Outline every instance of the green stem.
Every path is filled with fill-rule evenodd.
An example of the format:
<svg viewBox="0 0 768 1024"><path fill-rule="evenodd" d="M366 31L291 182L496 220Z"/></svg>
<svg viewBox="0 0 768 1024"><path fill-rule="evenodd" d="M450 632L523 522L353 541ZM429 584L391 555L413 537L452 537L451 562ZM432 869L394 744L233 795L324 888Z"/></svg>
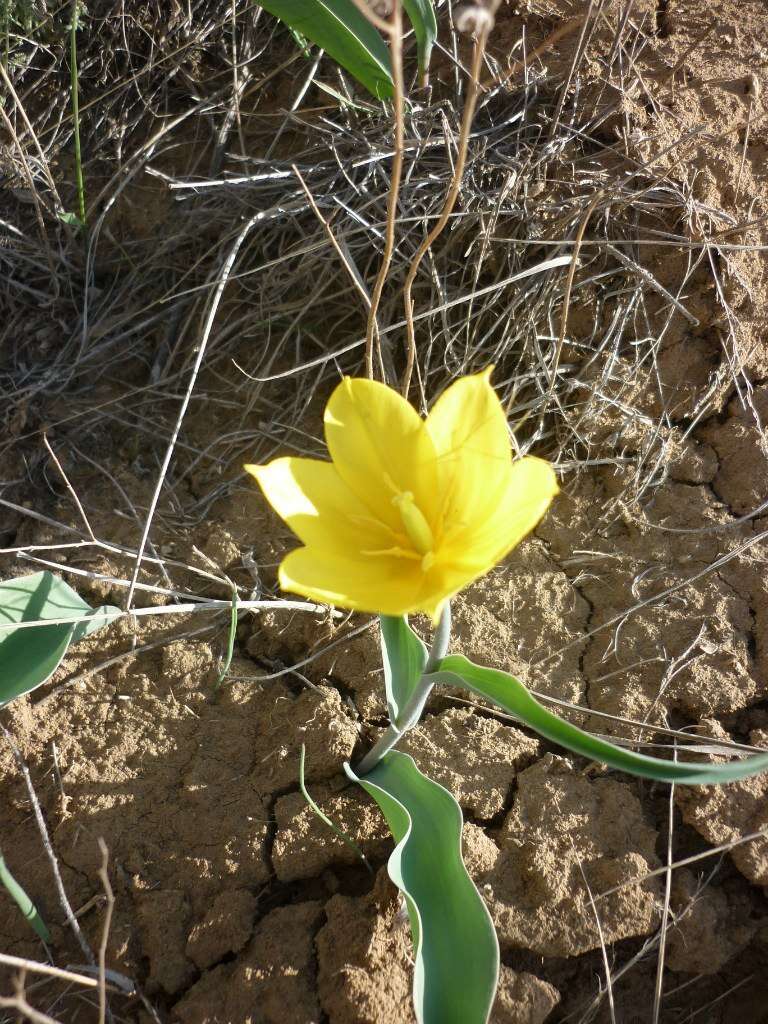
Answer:
<svg viewBox="0 0 768 1024"><path fill-rule="evenodd" d="M218 677L214 686L214 694L218 691L224 680L230 668L233 657L238 623L238 600L237 589L233 585L232 596L232 606L230 618L230 625L226 652L224 658Z"/></svg>
<svg viewBox="0 0 768 1024"><path fill-rule="evenodd" d="M0 852L0 882L17 905L24 916L41 939L46 943L51 943L51 937L47 927L34 904L25 891L11 873Z"/></svg>
<svg viewBox="0 0 768 1024"><path fill-rule="evenodd" d="M85 191L83 178L79 120L78 73L77 58L77 48L76 33L78 25L78 0L73 0L70 33L71 94L74 135L75 157L75 169L78 207L78 215L83 227L86 222Z"/></svg>
<svg viewBox="0 0 768 1024"><path fill-rule="evenodd" d="M450 640L451 626L451 612L450 603L446 601L441 614L425 668L424 675L436 671L441 661L446 657Z"/></svg>
<svg viewBox="0 0 768 1024"><path fill-rule="evenodd" d="M434 681L428 678L437 668L446 655L450 639L451 623L450 603L446 602L439 621L424 671L408 700L403 707L395 723L390 724L384 733L360 762L355 769L356 776L363 776L372 770L387 753L396 746L404 734L417 724L423 712L425 705L434 685Z"/></svg>

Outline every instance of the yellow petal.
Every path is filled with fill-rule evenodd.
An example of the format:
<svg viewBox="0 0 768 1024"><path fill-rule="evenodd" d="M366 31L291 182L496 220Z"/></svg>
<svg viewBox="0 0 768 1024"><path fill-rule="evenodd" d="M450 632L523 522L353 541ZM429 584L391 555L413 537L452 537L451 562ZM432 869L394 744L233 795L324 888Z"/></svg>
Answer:
<svg viewBox="0 0 768 1024"><path fill-rule="evenodd" d="M400 494L410 492L419 508L430 524L434 523L437 507L436 472L434 448L423 421L414 408L396 392L383 384L365 379L344 378L334 391L326 407L324 420L327 445L336 470L347 485L370 510L396 530L403 529L399 513L392 500Z"/></svg>
<svg viewBox="0 0 768 1024"><path fill-rule="evenodd" d="M556 475L551 465L544 460L531 456L527 456L513 463L509 473L507 486L497 508L474 537L471 546L472 557L487 558L489 568L504 558L540 521L559 490Z"/></svg>
<svg viewBox="0 0 768 1024"><path fill-rule="evenodd" d="M461 378L453 384L440 396L427 417L426 425L437 454L444 518L447 526L461 524L468 526L487 515L488 505L496 502L504 488L511 462L511 447L505 414L498 398L490 383L491 367L481 373Z"/></svg>
<svg viewBox="0 0 768 1024"><path fill-rule="evenodd" d="M436 626L446 602L458 593L467 583L467 575L465 570L452 567L437 563L424 577L416 599L414 610L429 616Z"/></svg>
<svg viewBox="0 0 768 1024"><path fill-rule="evenodd" d="M414 610L414 603L423 575L418 562L386 556L351 558L308 547L302 547L291 552L282 562L279 571L279 582L283 589L320 602L362 612L398 616Z"/></svg>
<svg viewBox="0 0 768 1024"><path fill-rule="evenodd" d="M495 507L489 509L483 522L456 531L438 551L438 561L455 587L455 577L463 577L463 581L455 589L460 589L487 572L500 561L537 525L558 492L558 487L554 471L549 463L536 457L528 456L512 464L506 476L506 484Z"/></svg>
<svg viewBox="0 0 768 1024"><path fill-rule="evenodd" d="M250 465L243 467L254 476L272 507L304 544L312 545L330 554L348 555L350 551L375 550L392 546L393 540L392 533L372 517L368 509L345 484L331 463L313 459L286 457L275 460L266 465Z"/></svg>

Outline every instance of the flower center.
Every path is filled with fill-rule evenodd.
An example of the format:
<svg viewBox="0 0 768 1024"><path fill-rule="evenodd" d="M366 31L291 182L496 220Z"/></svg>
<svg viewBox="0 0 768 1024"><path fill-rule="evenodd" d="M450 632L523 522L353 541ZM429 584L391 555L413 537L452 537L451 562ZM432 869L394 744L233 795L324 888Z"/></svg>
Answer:
<svg viewBox="0 0 768 1024"><path fill-rule="evenodd" d="M415 551L424 557L432 552L434 545L434 538L430 526L422 512L416 504L412 493L408 491L399 493L391 501L398 509L405 532Z"/></svg>

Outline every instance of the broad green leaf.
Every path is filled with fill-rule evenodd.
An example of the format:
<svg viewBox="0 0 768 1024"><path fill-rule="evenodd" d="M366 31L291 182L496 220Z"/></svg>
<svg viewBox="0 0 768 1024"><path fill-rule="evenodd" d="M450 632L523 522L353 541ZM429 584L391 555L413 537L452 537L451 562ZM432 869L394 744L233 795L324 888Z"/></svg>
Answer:
<svg viewBox="0 0 768 1024"><path fill-rule="evenodd" d="M454 686L462 686L491 701L529 726L544 737L576 753L634 775L670 783L693 784L719 784L744 778L768 770L768 752L727 764L697 763L684 763L652 757L634 752L593 736L550 712L539 703L519 680L505 672L475 665L463 656L455 655L443 659L437 672L425 678Z"/></svg>
<svg viewBox="0 0 768 1024"><path fill-rule="evenodd" d="M408 624L407 617L381 616L380 621L382 654L383 658L385 687L390 720L393 725L401 725L398 718L414 691L427 663L428 654L426 646Z"/></svg>
<svg viewBox="0 0 768 1024"><path fill-rule="evenodd" d="M46 681L58 667L70 643L75 642L122 614L119 609L107 606L93 609L65 582L48 571L0 583L0 708L16 697L29 692ZM13 629L13 624L43 620L76 619L80 621Z"/></svg>
<svg viewBox="0 0 768 1024"><path fill-rule="evenodd" d="M20 884L16 880L8 868L3 856L0 853L0 881L39 937L46 943L50 943L51 937L47 927L34 904Z"/></svg>
<svg viewBox="0 0 768 1024"><path fill-rule="evenodd" d="M388 862L389 876L406 897L415 951L413 1004L419 1024L486 1024L498 982L499 950L490 916L464 865L461 850L462 813L451 793L421 773L410 756L392 750L361 779L346 765L347 775L359 782L376 801L383 812L397 845Z"/></svg>
<svg viewBox="0 0 768 1024"><path fill-rule="evenodd" d="M411 22L417 42L418 61L419 71L423 75L428 71L433 46L437 36L437 23L432 0L403 0L403 5Z"/></svg>
<svg viewBox="0 0 768 1024"><path fill-rule="evenodd" d="M260 6L281 20L293 31L321 47L375 96L380 99L392 96L391 69L389 51L381 35L350 0L260 0Z"/></svg>

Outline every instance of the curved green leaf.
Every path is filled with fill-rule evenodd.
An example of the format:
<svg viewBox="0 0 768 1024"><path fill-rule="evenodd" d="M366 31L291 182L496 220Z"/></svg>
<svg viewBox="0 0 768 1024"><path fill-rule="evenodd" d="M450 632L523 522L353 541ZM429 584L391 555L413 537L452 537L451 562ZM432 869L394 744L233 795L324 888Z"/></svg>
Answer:
<svg viewBox="0 0 768 1024"><path fill-rule="evenodd" d="M634 775L671 783L694 784L715 784L738 780L768 770L768 752L728 764L717 765L710 763L683 763L656 758L634 752L593 736L550 712L533 697L522 682L505 672L475 665L463 656L455 655L443 659L438 672L424 678L435 682L464 687L493 702L528 725L541 735L576 753Z"/></svg>
<svg viewBox="0 0 768 1024"><path fill-rule="evenodd" d="M1 853L0 855L0 881L6 889L10 896L14 900L24 916L41 939L46 943L50 943L51 937L47 927L34 904L20 884L15 879L7 865Z"/></svg>
<svg viewBox="0 0 768 1024"><path fill-rule="evenodd" d="M375 96L381 99L390 97L393 92L389 51L380 34L350 0L260 0L260 6L285 23L291 29L321 47Z"/></svg>
<svg viewBox="0 0 768 1024"><path fill-rule="evenodd" d="M66 583L47 570L32 575L11 580L0 584L0 708L16 697L29 692L46 681L58 667L70 643L76 642L121 614L119 609L107 606L93 609ZM13 629L12 624L51 619L71 619L79 616L82 621Z"/></svg>
<svg viewBox="0 0 768 1024"><path fill-rule="evenodd" d="M392 750L362 779L345 764L347 774L365 788L382 809L397 844L387 864L390 877L406 897L415 951L413 1004L419 1024L486 1024L498 982L499 950L490 916L464 865L461 852L462 815L459 806L448 791L422 774L410 756Z"/></svg>
<svg viewBox="0 0 768 1024"><path fill-rule="evenodd" d="M426 666L428 655L426 646L408 624L407 617L380 616L381 639L386 695L390 720L393 725L400 725L398 717L412 695Z"/></svg>
<svg viewBox="0 0 768 1024"><path fill-rule="evenodd" d="M418 61L419 71L423 76L428 71L432 49L437 37L437 23L432 0L403 0L403 5L411 22L417 42Z"/></svg>

